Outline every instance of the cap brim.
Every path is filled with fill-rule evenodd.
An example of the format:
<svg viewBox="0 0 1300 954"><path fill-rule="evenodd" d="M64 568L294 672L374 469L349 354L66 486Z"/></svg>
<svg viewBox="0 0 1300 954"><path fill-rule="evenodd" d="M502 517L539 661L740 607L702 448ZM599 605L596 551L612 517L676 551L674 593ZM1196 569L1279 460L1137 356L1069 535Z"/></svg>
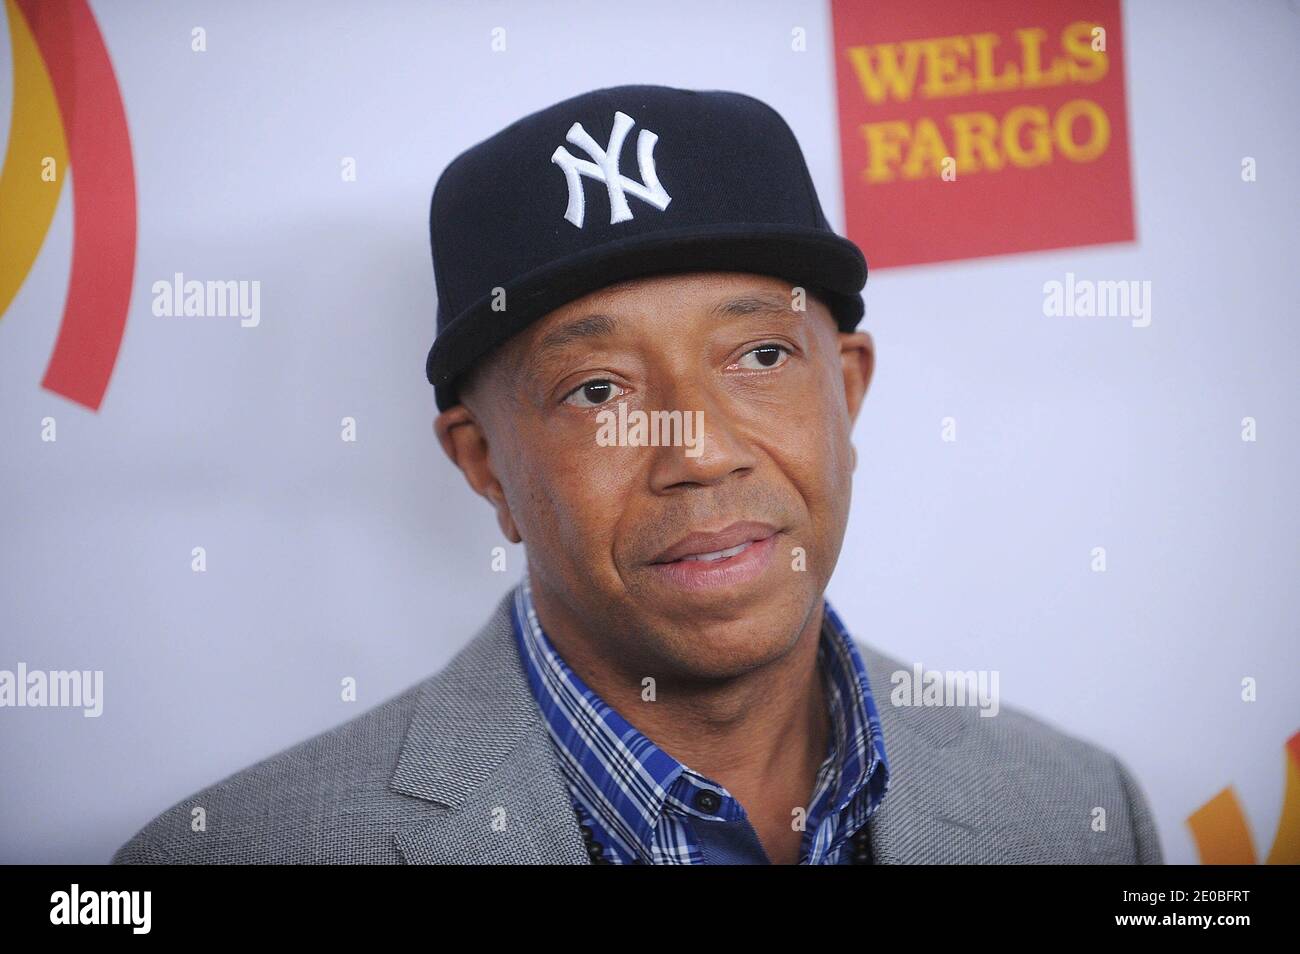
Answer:
<svg viewBox="0 0 1300 954"><path fill-rule="evenodd" d="M426 376L434 388L439 411L457 404L455 382L466 370L522 329L562 305L611 284L657 273L704 270L752 272L782 278L823 296L841 331L853 331L864 313L861 291L867 279L867 260L856 244L830 231L793 226L747 224L660 231L621 239L551 263L504 286L506 309L493 311L494 295L485 296L458 315L438 335L426 360Z"/></svg>

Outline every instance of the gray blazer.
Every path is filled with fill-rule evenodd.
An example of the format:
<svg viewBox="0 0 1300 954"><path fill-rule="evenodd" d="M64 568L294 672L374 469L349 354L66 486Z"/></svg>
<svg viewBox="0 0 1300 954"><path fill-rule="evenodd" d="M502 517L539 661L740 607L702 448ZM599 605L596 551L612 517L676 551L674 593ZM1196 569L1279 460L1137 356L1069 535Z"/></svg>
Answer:
<svg viewBox="0 0 1300 954"><path fill-rule="evenodd" d="M437 673L367 712L214 783L159 815L114 853L113 863L187 863L589 864L553 745L525 677L512 632L508 593L482 629ZM858 642L880 715L892 775L890 788L868 828L876 863L1163 863L1157 834L1145 797L1124 765L1113 755L1004 704L992 718L971 707L903 707L890 704L891 673L912 668ZM205 809L206 830L191 830L196 807ZM1105 831L1092 830L1097 807L1105 808Z"/></svg>

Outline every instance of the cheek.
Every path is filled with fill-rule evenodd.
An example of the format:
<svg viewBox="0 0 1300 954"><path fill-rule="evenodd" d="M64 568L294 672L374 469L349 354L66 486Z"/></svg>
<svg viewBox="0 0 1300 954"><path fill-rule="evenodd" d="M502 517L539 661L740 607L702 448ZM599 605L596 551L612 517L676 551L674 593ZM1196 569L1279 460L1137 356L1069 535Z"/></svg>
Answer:
<svg viewBox="0 0 1300 954"><path fill-rule="evenodd" d="M826 483L842 492L846 499L852 480L853 461L851 445L852 425L846 402L843 370L837 343L826 341L827 350L823 363L827 371L818 378L817 401L817 413L822 423L823 465Z"/></svg>
<svg viewBox="0 0 1300 954"><path fill-rule="evenodd" d="M835 514L836 519L842 521L848 511L852 486L853 464L850 430L847 409L843 407L843 394L837 389L827 396L828 400L824 406L826 425L822 432L821 480L827 491L827 508Z"/></svg>
<svg viewBox="0 0 1300 954"><path fill-rule="evenodd" d="M852 461L848 430L848 417L842 392L842 382L826 370L819 370L800 382L803 386L786 401L774 420L773 433L785 448L784 455L791 473L811 506L822 511L830 511L841 505L840 499L847 490L851 479ZM825 369L832 367L828 361L821 361L817 367Z"/></svg>
<svg viewBox="0 0 1300 954"><path fill-rule="evenodd" d="M635 475L628 466L635 449L596 446L593 440L580 446L549 440L530 445L519 459L519 479L525 490L525 513L519 517L527 542L533 544L528 557L555 565L582 567L586 573L602 575L608 567Z"/></svg>
<svg viewBox="0 0 1300 954"><path fill-rule="evenodd" d="M847 411L845 407L840 381L828 374L820 374L782 413L774 434L785 437L780 440L783 468L805 502L814 533L821 538L813 544L827 544L829 538L840 534L848 511L852 482L852 461Z"/></svg>

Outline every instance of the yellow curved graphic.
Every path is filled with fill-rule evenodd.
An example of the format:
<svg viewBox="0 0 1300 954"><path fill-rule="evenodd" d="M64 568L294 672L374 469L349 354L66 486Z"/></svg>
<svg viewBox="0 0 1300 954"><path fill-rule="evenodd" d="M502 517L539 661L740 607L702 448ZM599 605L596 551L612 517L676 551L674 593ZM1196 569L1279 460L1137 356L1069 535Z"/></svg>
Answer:
<svg viewBox="0 0 1300 954"><path fill-rule="evenodd" d="M1203 864L1256 864L1256 854L1244 813L1232 788L1228 786L1186 819ZM1284 748L1285 784L1283 804L1278 827L1265 864L1300 864L1300 731L1287 740Z"/></svg>
<svg viewBox="0 0 1300 954"><path fill-rule="evenodd" d="M13 58L13 102L10 134L5 159L0 171L0 209L4 210L6 228L0 229L0 315L4 314L33 265L53 219L68 162L68 148L53 85L30 28L13 0L5 0ZM53 178L47 178L47 160L53 160Z"/></svg>

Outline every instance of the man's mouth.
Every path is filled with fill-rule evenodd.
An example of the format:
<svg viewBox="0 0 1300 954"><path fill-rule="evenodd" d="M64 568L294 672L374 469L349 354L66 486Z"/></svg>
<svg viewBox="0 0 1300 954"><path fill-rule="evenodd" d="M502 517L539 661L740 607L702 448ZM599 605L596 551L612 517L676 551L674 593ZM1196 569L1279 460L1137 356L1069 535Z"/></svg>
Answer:
<svg viewBox="0 0 1300 954"><path fill-rule="evenodd" d="M687 555L674 562L712 562L736 555L747 549L752 545L753 541L748 541L733 547L708 553Z"/></svg>
<svg viewBox="0 0 1300 954"><path fill-rule="evenodd" d="M649 568L663 583L679 593L735 587L753 583L762 577L772 560L778 529L766 523L747 521L732 524L720 531L692 533L661 553L649 564Z"/></svg>
<svg viewBox="0 0 1300 954"><path fill-rule="evenodd" d="M688 535L653 558L652 564L663 564L677 562L715 562L733 557L743 552L754 543L768 539L778 531L768 523L753 521L738 521L717 532L695 532Z"/></svg>

